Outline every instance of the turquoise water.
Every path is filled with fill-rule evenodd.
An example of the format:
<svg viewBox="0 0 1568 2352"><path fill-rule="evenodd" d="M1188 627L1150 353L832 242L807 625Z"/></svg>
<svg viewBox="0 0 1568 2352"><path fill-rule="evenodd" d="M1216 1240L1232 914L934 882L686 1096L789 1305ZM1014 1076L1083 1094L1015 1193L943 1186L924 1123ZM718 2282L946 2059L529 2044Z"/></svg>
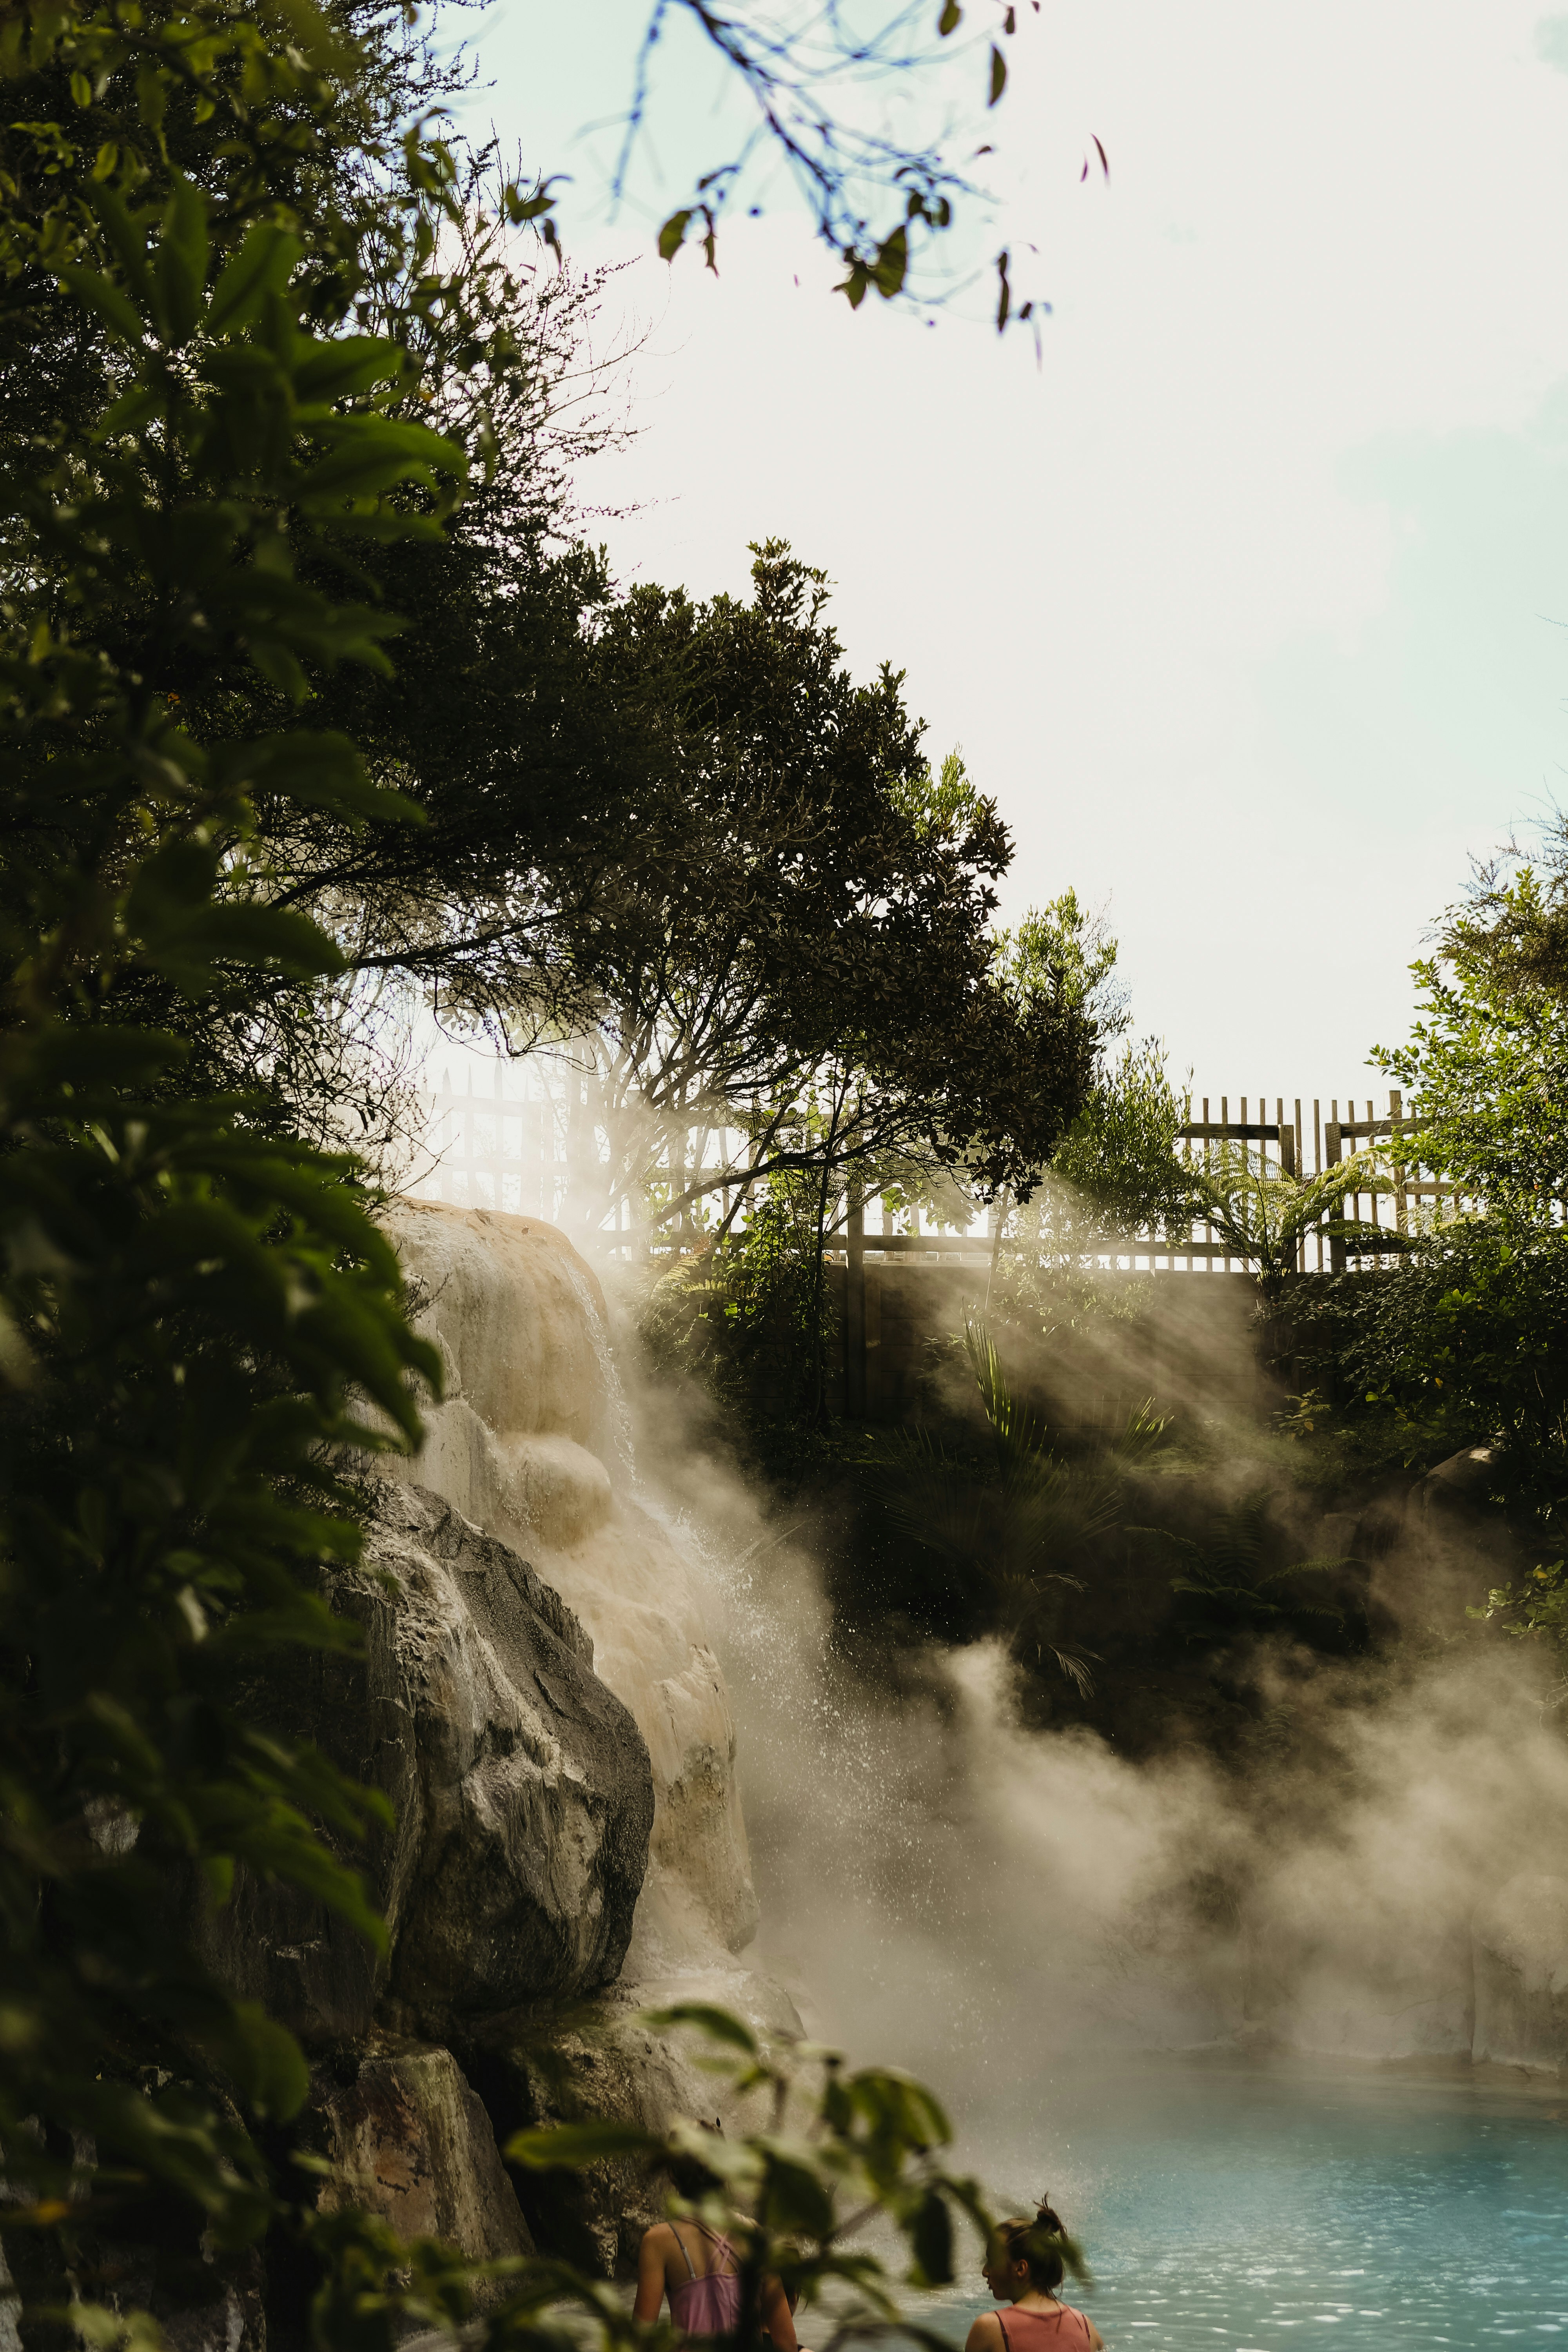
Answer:
<svg viewBox="0 0 1568 2352"><path fill-rule="evenodd" d="M1092 2290L1072 2292L1116 2352L1287 2352L1315 2339L1339 2352L1389 2346L1455 2347L1455 2352L1568 2336L1568 2095L1368 2072L1324 2076L1254 2068L1173 2064L1130 2076L1052 2082L1037 2134L1047 2182L1068 2225L1080 2234L1095 2274ZM943 2296L927 2319L959 2339L973 2313L994 2307L978 2283Z"/></svg>

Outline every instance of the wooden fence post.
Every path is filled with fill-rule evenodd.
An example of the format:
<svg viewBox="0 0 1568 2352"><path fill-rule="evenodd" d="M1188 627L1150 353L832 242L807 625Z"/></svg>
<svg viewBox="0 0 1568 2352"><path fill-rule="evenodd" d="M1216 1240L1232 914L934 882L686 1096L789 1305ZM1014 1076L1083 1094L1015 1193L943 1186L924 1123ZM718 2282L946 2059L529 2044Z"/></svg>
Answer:
<svg viewBox="0 0 1568 2352"><path fill-rule="evenodd" d="M1339 1166L1342 1159L1342 1136L1341 1124L1336 1118L1325 1123L1323 1133L1323 1153L1325 1168ZM1340 1238L1331 1238L1331 1271L1336 1275L1342 1274L1346 1267L1345 1242ZM1343 1202L1342 1198L1339 1212L1342 1217ZM1331 1108L1337 1112L1337 1101Z"/></svg>
<svg viewBox="0 0 1568 2352"><path fill-rule="evenodd" d="M846 1229L847 1267L845 1321L845 1395L847 1418L863 1421L867 1412L867 1360L864 1199L858 1182L852 1186Z"/></svg>

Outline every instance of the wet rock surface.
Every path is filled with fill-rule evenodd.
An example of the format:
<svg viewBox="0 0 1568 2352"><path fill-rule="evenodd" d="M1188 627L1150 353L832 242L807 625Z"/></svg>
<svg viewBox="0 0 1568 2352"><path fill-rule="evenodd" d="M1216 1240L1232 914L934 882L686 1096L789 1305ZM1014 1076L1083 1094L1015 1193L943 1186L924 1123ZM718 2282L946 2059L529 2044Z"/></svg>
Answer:
<svg viewBox="0 0 1568 2352"><path fill-rule="evenodd" d="M244 1996L262 2001L304 2040L313 2068L303 2144L331 2165L323 2207L365 2206L404 2236L436 2236L484 2261L540 2245L607 2276L626 2273L668 2187L637 2162L595 2167L584 2174L510 2177L499 2150L515 2128L552 2120L630 2117L661 2132L679 2115L719 2115L714 2085L640 2018L643 2007L689 1997L724 2001L765 2031L801 2031L788 2000L731 1958L753 1934L758 1917L736 1780L734 1723L687 1559L631 1492L598 1284L563 1234L536 1220L400 1202L385 1221L409 1274L421 1326L442 1349L447 1391L416 1463L378 1463L364 1559L326 1580L331 1604L363 1630L359 1651L302 1658L289 1675L240 1693L247 1712L385 1795L395 1824L342 1852L388 1924L389 1948L378 1957L347 1924L290 1891L240 1877L228 1906L204 1920L206 1955ZM275 2352L306 2339L309 2287L280 2273L268 2288Z"/></svg>
<svg viewBox="0 0 1568 2352"><path fill-rule="evenodd" d="M436 2237L479 2263L531 2252L532 2241L499 2150L489 2116L449 2051L380 2036L366 2052L347 2053L312 2077L310 2134L336 2168L320 2200L326 2212L354 2206L379 2215L404 2238Z"/></svg>
<svg viewBox="0 0 1568 2352"><path fill-rule="evenodd" d="M350 1926L299 1895L246 1880L204 1928L209 1957L227 1979L310 2040L363 2036L378 2018L443 2041L453 2019L540 2000L571 2000L615 1979L626 1952L647 1860L654 1802L647 1748L628 1712L593 1673L591 1643L569 1609L517 1553L422 1488L384 1485L375 1491L375 1516L362 1563L331 1579L333 1604L364 1629L363 1651L304 1661L290 1689L260 1694L285 1736L313 1741L342 1769L390 1799L397 1826L379 1835L368 1857L371 1891L390 1928L390 1951L379 1960Z"/></svg>
<svg viewBox="0 0 1568 2352"><path fill-rule="evenodd" d="M659 2135L679 2117L696 2118L731 2131L755 2127L755 2114L743 2115L728 2086L690 2063L701 2042L662 2034L647 2021L646 2011L684 2000L714 2003L745 2018L764 2043L778 2035L802 2036L802 2020L786 1994L772 1979L742 1968L614 1990L555 2015L521 2011L485 2020L462 2046L465 2070L481 2095L502 2145L517 2130L558 2123L633 2121ZM539 2240L592 2273L610 2278L632 2273L643 2230L663 2217L669 2181L637 2159L618 2159L558 2174L518 2174L518 2192L525 2215Z"/></svg>

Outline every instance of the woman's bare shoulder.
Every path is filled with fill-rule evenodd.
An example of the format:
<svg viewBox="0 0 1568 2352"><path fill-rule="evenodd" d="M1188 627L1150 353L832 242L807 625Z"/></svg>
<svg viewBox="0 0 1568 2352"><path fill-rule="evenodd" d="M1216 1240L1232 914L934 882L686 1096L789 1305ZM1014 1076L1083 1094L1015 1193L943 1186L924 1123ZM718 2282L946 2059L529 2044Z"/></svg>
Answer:
<svg viewBox="0 0 1568 2352"><path fill-rule="evenodd" d="M965 2341L965 2352L1003 2352L1005 2339L999 2315L994 2311L978 2315L972 2324Z"/></svg>

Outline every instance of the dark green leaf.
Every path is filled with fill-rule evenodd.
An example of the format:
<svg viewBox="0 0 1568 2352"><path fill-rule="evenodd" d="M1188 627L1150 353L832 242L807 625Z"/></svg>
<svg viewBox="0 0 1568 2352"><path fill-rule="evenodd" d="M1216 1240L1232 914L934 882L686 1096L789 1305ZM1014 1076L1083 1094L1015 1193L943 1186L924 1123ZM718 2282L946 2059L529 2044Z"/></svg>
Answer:
<svg viewBox="0 0 1568 2352"><path fill-rule="evenodd" d="M301 2108L310 2091L310 2071L297 2042L285 2028L269 2019L257 2003L238 2002L235 2010L236 2031L226 2053L245 2103L261 2119L282 2122L290 2119Z"/></svg>
<svg viewBox="0 0 1568 2352"><path fill-rule="evenodd" d="M219 276L208 307L206 326L212 334L230 333L253 321L268 294L281 294L303 251L299 239L271 222L260 222L249 230L244 242Z"/></svg>
<svg viewBox="0 0 1568 2352"><path fill-rule="evenodd" d="M593 2124L550 2126L513 2134L502 2150L508 2161L530 2170L580 2169L594 2164L626 2157L639 2157L653 2160L661 2153L663 2143L658 2137L633 2124L601 2122Z"/></svg>
<svg viewBox="0 0 1568 2352"><path fill-rule="evenodd" d="M300 980L341 972L347 967L342 950L315 923L292 910L272 908L258 903L214 904L189 917L149 925L143 929L143 960L187 993L205 993L218 968L227 965L275 968Z"/></svg>
<svg viewBox="0 0 1568 2352"><path fill-rule="evenodd" d="M376 384L397 377L406 362L397 347L385 340L369 337L347 337L334 342L314 345L290 370L297 397L303 403L332 403L369 390Z"/></svg>
<svg viewBox="0 0 1568 2352"><path fill-rule="evenodd" d="M153 255L153 271L161 327L165 341L176 348L183 346L194 332L202 314L209 251L205 201L200 191L183 175L176 175L165 216L163 235Z"/></svg>
<svg viewBox="0 0 1568 2352"><path fill-rule="evenodd" d="M915 2284L929 2290L950 2284L953 2274L952 2219L945 2199L932 2187L920 2201L907 2227L917 2274Z"/></svg>
<svg viewBox="0 0 1568 2352"><path fill-rule="evenodd" d="M692 2026L714 2040L755 2057L760 2048L755 2035L741 2019L716 2004L688 2001L643 2013L643 2021L655 2032L668 2032L682 2026Z"/></svg>
<svg viewBox="0 0 1568 2352"><path fill-rule="evenodd" d="M101 223L110 245L118 257L136 299L150 310L154 301L153 279L148 262L145 233L114 190L101 183L95 183L87 193L88 200Z"/></svg>
<svg viewBox="0 0 1568 2352"><path fill-rule="evenodd" d="M60 271L60 282L124 341L140 345L143 336L143 324L130 299L110 280L81 265L68 265Z"/></svg>

